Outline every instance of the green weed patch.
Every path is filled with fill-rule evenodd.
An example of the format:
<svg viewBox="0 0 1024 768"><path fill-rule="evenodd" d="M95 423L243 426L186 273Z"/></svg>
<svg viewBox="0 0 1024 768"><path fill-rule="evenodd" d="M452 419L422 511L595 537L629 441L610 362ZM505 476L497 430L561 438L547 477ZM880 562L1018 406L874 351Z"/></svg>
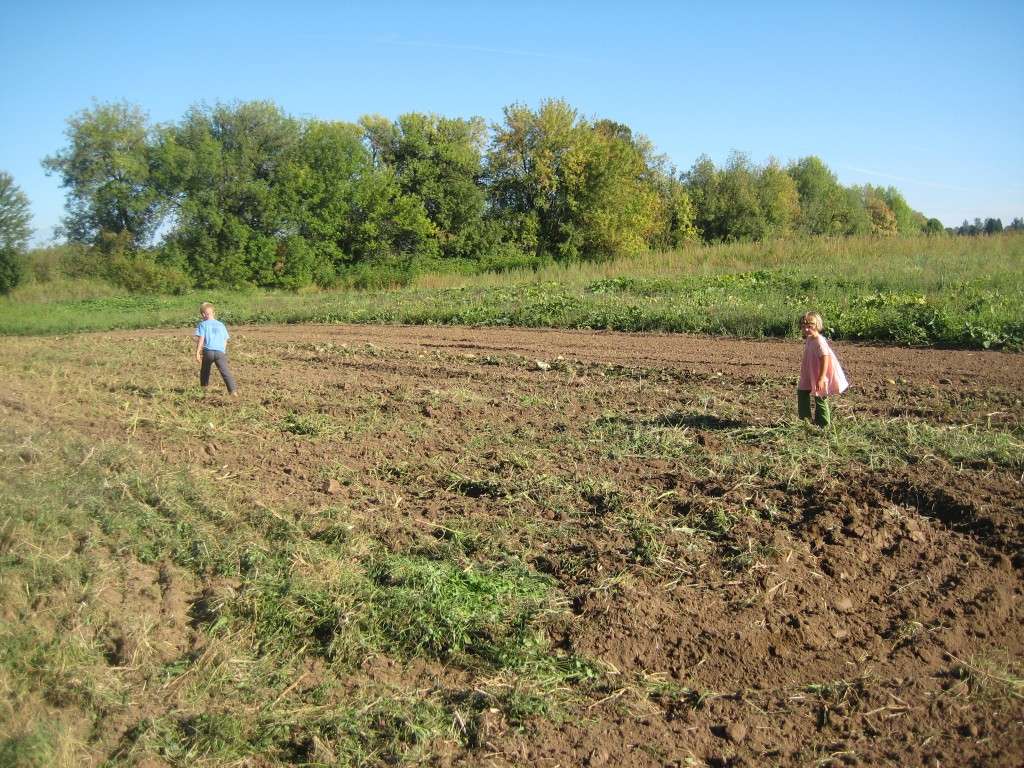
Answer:
<svg viewBox="0 0 1024 768"><path fill-rule="evenodd" d="M228 325L276 323L393 323L427 325L474 325L675 332L762 338L795 335L797 317L811 307L825 316L827 336L834 339L974 348L1024 349L1024 236L1008 233L992 238L850 238L839 241L798 239L770 244L725 244L621 259L599 264L553 264L542 268L480 275L425 276L419 283L399 290L343 290L299 293L247 291L159 296L114 296L41 299L35 290L0 299L0 334L27 335L195 325L199 301L213 300Z"/></svg>

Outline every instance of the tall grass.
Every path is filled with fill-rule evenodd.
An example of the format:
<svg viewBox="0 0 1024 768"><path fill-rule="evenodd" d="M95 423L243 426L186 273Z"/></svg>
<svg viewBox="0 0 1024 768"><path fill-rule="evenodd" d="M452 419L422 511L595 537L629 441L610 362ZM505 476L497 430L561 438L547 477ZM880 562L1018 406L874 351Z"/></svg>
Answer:
<svg viewBox="0 0 1024 768"><path fill-rule="evenodd" d="M795 332L795 318L811 307L825 315L828 335L847 340L1022 349L1024 345L1024 237L1014 232L993 237L888 239L876 238L802 239L697 247L595 263L550 264L543 267L477 275L426 274L407 288L383 291L306 291L297 293L208 291L171 296L115 296L101 291L83 298L80 284L33 284L0 301L0 334L31 335L153 327L184 327L196 321L198 302L209 300L220 306L220 317L230 324L322 322L440 324L584 328L719 334L752 337L784 336Z"/></svg>
<svg viewBox="0 0 1024 768"><path fill-rule="evenodd" d="M425 274L412 285L415 290L512 287L526 283L555 282L582 286L598 280L620 277L710 277L756 270L790 269L808 277L838 274L856 283L875 284L895 290L938 290L955 283L979 280L990 286L1004 285L1007 276L1019 283L1024 247L1024 237L1010 233L997 237L953 238L940 237L900 239L866 237L794 239L689 247L671 252L651 252L638 256L601 262L552 263L537 269L521 269L475 276L443 274Z"/></svg>

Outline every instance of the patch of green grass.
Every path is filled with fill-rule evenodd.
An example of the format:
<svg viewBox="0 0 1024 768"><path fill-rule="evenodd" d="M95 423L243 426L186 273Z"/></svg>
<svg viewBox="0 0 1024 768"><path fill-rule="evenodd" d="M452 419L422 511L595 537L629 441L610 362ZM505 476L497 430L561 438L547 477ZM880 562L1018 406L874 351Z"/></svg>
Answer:
<svg viewBox="0 0 1024 768"><path fill-rule="evenodd" d="M555 264L539 269L470 276L427 276L417 286L395 291L209 292L170 296L140 296L52 297L34 287L0 299L0 334L26 335L152 327L187 327L195 324L198 304L208 299L219 306L221 319L230 325L270 323L389 323L550 327L719 334L747 337L776 337L796 334L796 318L811 305L825 316L829 338L885 342L1021 349L1024 345L1024 236L1009 233L992 238L849 238L841 240L801 239L751 244L722 244L662 254L646 254L598 264Z"/></svg>
<svg viewBox="0 0 1024 768"><path fill-rule="evenodd" d="M387 644L411 656L423 655L443 661L478 659L500 668L517 668L546 656L547 642L541 621L545 613L555 609L550 583L531 570L514 563L497 568L460 567L449 561L436 561L421 557L388 556L371 565L370 576L377 588L373 613L368 619Z"/></svg>
<svg viewBox="0 0 1024 768"><path fill-rule="evenodd" d="M321 414L310 414L306 415L293 412L288 414L282 419L280 428L284 431L297 435L316 437L321 437L329 435L337 431L328 418Z"/></svg>
<svg viewBox="0 0 1024 768"><path fill-rule="evenodd" d="M89 753L85 728L72 725L63 719L48 715L44 717L26 719L16 724L8 731L0 720L0 765L12 768L51 768L55 766L68 766L79 764L82 756Z"/></svg>

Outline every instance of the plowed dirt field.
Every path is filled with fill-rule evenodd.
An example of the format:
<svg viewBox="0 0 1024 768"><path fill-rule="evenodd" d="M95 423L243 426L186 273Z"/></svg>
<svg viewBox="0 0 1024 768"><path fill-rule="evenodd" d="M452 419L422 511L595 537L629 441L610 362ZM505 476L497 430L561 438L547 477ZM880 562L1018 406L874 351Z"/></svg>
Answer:
<svg viewBox="0 0 1024 768"><path fill-rule="evenodd" d="M481 563L499 545L554 582L565 609L550 630L553 647L599 663L609 682L562 717L513 718L499 706L483 708L472 737L433 746L427 764L450 766L590 766L777 765L1024 766L1024 605L1024 496L1021 435L1024 428L1024 354L833 344L853 387L835 400L834 431L794 423L801 342L546 330L331 325L234 327L228 353L241 396L228 398L216 373L206 397L198 398L192 329L124 332L2 341L15 363L0 367L0 414L27 426L51 428L86 441L127 443L141 452L151 472L187 467L214 476L227 494L296 516L344 514L388 550L405 551L458 530L493 540L465 550ZM359 673L411 692L474 691L471 672L436 661L366 658ZM202 647L201 621L168 628L169 658ZM179 599L192 607L215 586L179 575ZM972 453L969 437L1003 439L1004 458ZM317 664L288 696L331 680L330 665ZM210 432L180 426L183 414L226 427Z"/></svg>

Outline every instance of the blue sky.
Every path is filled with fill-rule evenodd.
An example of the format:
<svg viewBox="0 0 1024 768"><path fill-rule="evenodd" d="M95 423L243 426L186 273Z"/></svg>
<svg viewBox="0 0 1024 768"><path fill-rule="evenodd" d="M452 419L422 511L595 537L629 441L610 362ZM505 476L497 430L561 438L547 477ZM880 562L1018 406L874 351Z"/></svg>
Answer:
<svg viewBox="0 0 1024 768"><path fill-rule="evenodd" d="M187 0L167 4L146 0L0 0L3 33L0 48L0 170L10 173L32 204L37 244L48 241L63 212L64 196L57 178L45 176L39 161L67 146L67 119L94 103L127 102L143 108L153 122L179 121L192 105L269 99L292 116L351 121L371 112L393 118L410 111L502 122L504 107L519 103L535 109L546 98L563 99L585 117L608 118L647 136L682 172L704 153L720 168L735 149L761 164L774 157L784 163L810 155L819 156L843 183L898 187L911 207L952 227L976 218L1001 218L1005 226L1024 211L1024 3L992 0L774 1L551 0L378 2Z"/></svg>

